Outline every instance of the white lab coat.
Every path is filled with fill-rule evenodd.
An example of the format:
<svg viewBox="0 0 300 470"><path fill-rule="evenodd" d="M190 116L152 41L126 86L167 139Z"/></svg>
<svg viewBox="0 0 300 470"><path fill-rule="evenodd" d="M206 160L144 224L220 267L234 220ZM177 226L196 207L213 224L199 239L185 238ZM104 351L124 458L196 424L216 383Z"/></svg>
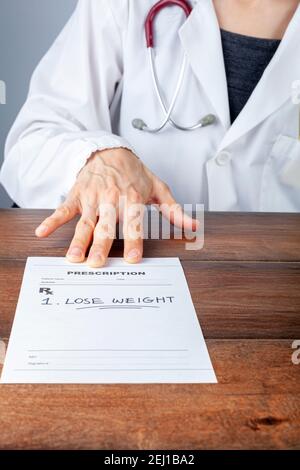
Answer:
<svg viewBox="0 0 300 470"><path fill-rule="evenodd" d="M194 10L186 21L181 9L174 7L162 11L155 23L156 39L156 62L159 78L165 97L169 102L174 91L184 49L188 58L188 67L184 85L174 112L174 119L185 125L193 124L206 114L213 113L217 116L217 124L192 132L181 132L169 126L159 134L155 135L135 130L130 123L135 118L143 118L149 126L157 126L163 117L152 83L144 34L144 21L149 10L156 0L80 0L76 11L33 75L29 96L8 137L1 181L14 201L25 208L53 208L62 202L75 181L78 173L92 152L106 148L125 147L132 149L148 167L169 185L180 204L203 203L208 210L225 211L300 211L300 143L298 139L298 107L291 100L293 82L300 79L299 39L300 23L300 6L296 12L276 53L245 107L231 126L225 70L219 28L212 0L194 0Z"/></svg>

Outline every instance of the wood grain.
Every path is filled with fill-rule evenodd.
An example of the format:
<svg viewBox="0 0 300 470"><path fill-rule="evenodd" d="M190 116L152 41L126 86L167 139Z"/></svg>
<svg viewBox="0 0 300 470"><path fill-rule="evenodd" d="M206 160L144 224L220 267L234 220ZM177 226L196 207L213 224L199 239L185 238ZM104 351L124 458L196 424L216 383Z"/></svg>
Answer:
<svg viewBox="0 0 300 470"><path fill-rule="evenodd" d="M145 256L179 256L182 261L193 299L219 382L214 385L0 385L0 449L264 449L300 449L300 367L292 364L292 340L300 338L300 214L208 214L205 218L205 249L194 252L186 251L184 241L162 240L145 241ZM50 211L0 210L0 334L5 340L9 337L25 263L27 256L63 256L73 233L74 222L63 228L47 240L39 241L34 236L34 229ZM122 242L116 242L111 256L122 256Z"/></svg>
<svg viewBox="0 0 300 470"><path fill-rule="evenodd" d="M20 385L6 385L0 387L1 449L97 449L207 449L211 448L224 449L300 448L300 396L299 367L291 364L291 341L223 340L208 340L208 346L219 380L217 385Z"/></svg>
<svg viewBox="0 0 300 470"><path fill-rule="evenodd" d="M145 256L154 257L179 256L182 260L247 261L300 261L300 214L253 214L231 213L205 213L205 245L203 250L197 251L185 251L185 241L177 240L152 240L145 241ZM61 228L47 240L37 240L34 234L34 230L51 211L39 210L34 211L19 209L1 210L0 225L1 240L0 249L0 259L24 259L28 256L64 256L74 232L74 221ZM115 243L114 256L122 256L122 242Z"/></svg>

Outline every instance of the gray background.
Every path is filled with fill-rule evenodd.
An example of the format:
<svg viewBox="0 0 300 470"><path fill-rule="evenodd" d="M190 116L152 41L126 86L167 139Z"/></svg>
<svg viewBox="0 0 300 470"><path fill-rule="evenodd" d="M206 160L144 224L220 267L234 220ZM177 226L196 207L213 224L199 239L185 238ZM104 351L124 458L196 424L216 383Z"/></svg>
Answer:
<svg viewBox="0 0 300 470"><path fill-rule="evenodd" d="M48 49L74 10L77 0L0 0L0 80L6 81L7 92L6 105L0 105L0 165L2 165L5 140L8 132L27 95L30 78L33 71L39 61ZM11 202L0 184L0 207L9 207Z"/></svg>

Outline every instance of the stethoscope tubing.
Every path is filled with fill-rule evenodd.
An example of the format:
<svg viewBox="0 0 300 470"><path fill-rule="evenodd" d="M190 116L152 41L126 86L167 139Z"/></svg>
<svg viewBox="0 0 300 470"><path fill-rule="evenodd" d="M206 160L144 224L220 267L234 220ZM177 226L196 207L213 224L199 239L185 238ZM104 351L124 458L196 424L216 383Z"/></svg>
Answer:
<svg viewBox="0 0 300 470"><path fill-rule="evenodd" d="M172 114L178 100L179 94L182 88L187 67L187 57L184 51L178 79L172 99L168 108L163 98L156 70L154 53L154 34L153 25L155 18L162 9L168 6L178 6L183 9L187 18L190 14L192 9L187 0L161 0L154 5L148 13L145 25L146 40L149 58L151 74L155 92L161 108L165 116L160 126L151 129L142 119L134 119L132 122L133 127L139 130L155 134L161 131L169 124L175 128L182 131L193 131L214 123L217 118L211 114L205 116L195 124L191 126L182 126L172 119Z"/></svg>
<svg viewBox="0 0 300 470"><path fill-rule="evenodd" d="M168 109L163 100L158 81L156 70L154 63L154 48L148 48L150 59L150 65L153 82L157 97L161 107L165 115L165 118L161 125L155 129L146 128L145 130L148 132L157 133L164 129L167 124L170 123L176 128L178 127L177 125L171 117L173 111L177 101L179 93L181 89L183 82L184 76L186 69L186 57L185 53L180 70L180 72L176 87L169 109Z"/></svg>
<svg viewBox="0 0 300 470"><path fill-rule="evenodd" d="M191 126L183 126L179 124L174 121L171 116L175 107L176 103L178 99L179 93L183 85L186 69L187 71L187 57L184 51L182 63L178 80L176 88L168 111L166 104L163 99L158 80L156 70L154 63L154 49L149 47L151 74L152 74L153 82L157 97L161 107L166 116L161 126L155 129L146 128L143 130L154 133L160 131L169 123L175 128L182 131L193 131L200 128L204 127L203 119Z"/></svg>

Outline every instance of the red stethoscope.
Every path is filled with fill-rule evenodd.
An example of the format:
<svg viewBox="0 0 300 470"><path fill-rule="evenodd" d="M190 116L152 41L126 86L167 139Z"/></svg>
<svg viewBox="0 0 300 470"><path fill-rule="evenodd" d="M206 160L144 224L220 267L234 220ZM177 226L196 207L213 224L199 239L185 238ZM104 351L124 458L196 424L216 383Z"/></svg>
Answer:
<svg viewBox="0 0 300 470"><path fill-rule="evenodd" d="M172 6L177 6L183 9L187 19L192 12L192 8L187 0L161 0L152 7L147 16L145 24L146 43L149 54L150 65L153 82L157 97L164 114L164 119L160 126L156 128L149 128L143 119L134 119L132 122L133 127L138 130L153 133L157 133L164 129L168 123L179 130L186 131L191 131L214 124L216 120L215 115L211 114L206 115L198 122L195 125L186 127L178 124L172 118L172 114L182 86L187 65L187 58L185 52L183 59L178 79L172 100L171 100L169 108L166 104L163 98L156 71L154 55L154 30L153 26L156 17L164 8Z"/></svg>

